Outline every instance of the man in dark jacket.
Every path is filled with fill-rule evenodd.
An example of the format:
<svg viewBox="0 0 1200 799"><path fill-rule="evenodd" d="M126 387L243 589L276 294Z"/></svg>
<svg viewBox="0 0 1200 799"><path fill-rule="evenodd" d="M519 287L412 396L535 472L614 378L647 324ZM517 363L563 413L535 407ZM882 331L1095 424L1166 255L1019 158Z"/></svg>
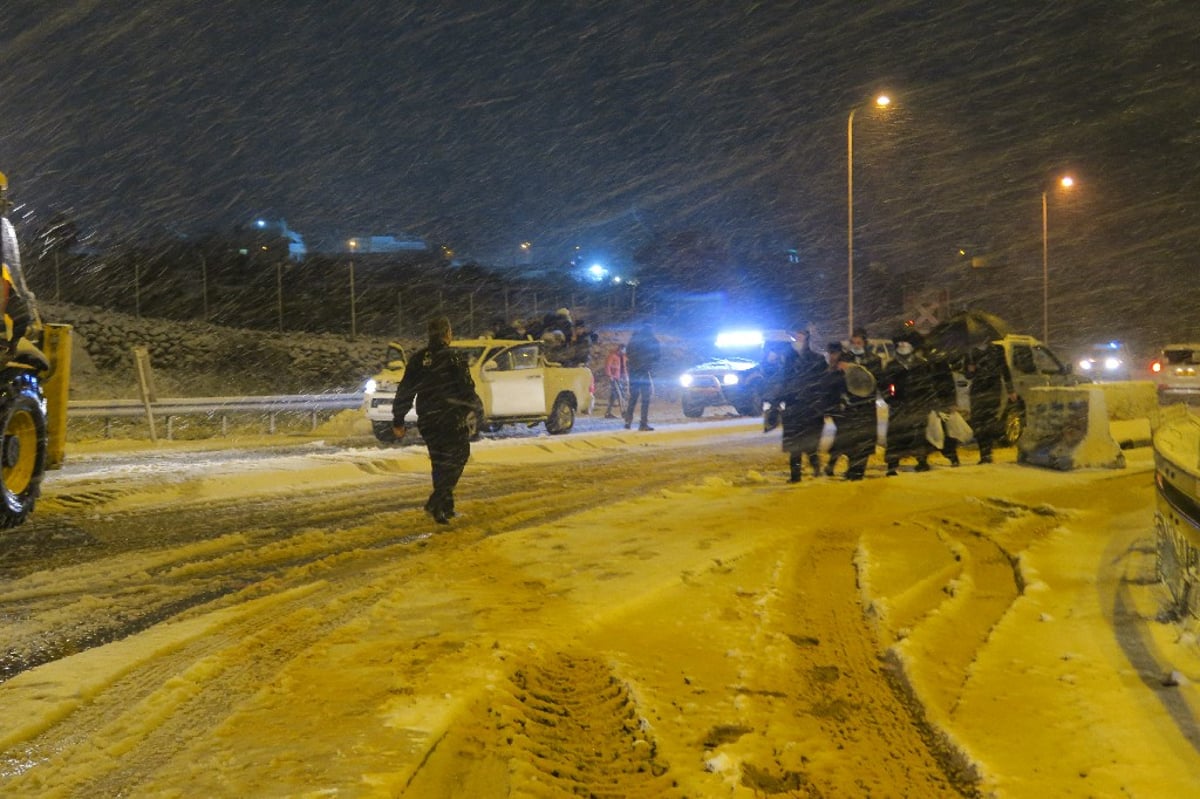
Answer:
<svg viewBox="0 0 1200 799"><path fill-rule="evenodd" d="M829 370L826 360L810 348L808 327L801 325L793 333L792 347L784 356L768 387L768 401L773 405L768 414L778 414L782 422L782 449L789 454L790 483L800 483L803 460L807 457L814 477L820 473L819 447L824 425L824 419L839 394L840 379L833 384L827 376Z"/></svg>
<svg viewBox="0 0 1200 799"><path fill-rule="evenodd" d="M966 364L966 376L971 379L970 389L971 425L974 430L980 456L980 463L991 463L994 443L1002 438L1004 433L1004 414L1008 403L1016 400L1011 373L1009 369L1003 347L994 343L985 343L968 354Z"/></svg>
<svg viewBox="0 0 1200 799"><path fill-rule="evenodd" d="M428 345L415 353L406 366L405 373L397 388L393 406L393 426L398 439L405 433L405 417L415 400L418 430L427 447L431 463L433 490L424 507L437 523L446 525L455 515L453 494L470 454L470 434L466 419L477 403L474 383L463 355L449 346L452 336L449 319L437 316L428 323Z"/></svg>
<svg viewBox="0 0 1200 799"><path fill-rule="evenodd" d="M900 460L905 457L915 457L917 471L929 471L928 456L935 448L926 438L930 412L940 413L953 406L954 387L953 378L949 371L926 359L919 349L923 344L920 334L911 330L906 330L895 337L896 356L884 369L881 386L889 409L886 442L887 475L891 476L897 473Z"/></svg>
<svg viewBox="0 0 1200 799"><path fill-rule="evenodd" d="M841 410L835 417L837 430L826 471L826 475L832 475L834 466L840 455L845 454L849 462L845 476L850 481L863 479L870 456L874 453L878 431L876 403L876 388L882 376L882 362L879 356L868 350L868 338L865 330L860 328L855 330L849 341L849 349L842 352L839 363L844 373L851 366L860 366L865 372L854 376L852 391L850 386L844 395ZM866 374L870 375L873 385L868 392L863 384Z"/></svg>
<svg viewBox="0 0 1200 799"><path fill-rule="evenodd" d="M626 353L630 384L630 395L624 416L625 428L629 429L632 424L635 406L640 398L641 410L639 430L648 431L653 429L648 422L649 403L653 388L652 375L661 357L661 346L654 334L650 324L645 322L633 335L627 347Z"/></svg>

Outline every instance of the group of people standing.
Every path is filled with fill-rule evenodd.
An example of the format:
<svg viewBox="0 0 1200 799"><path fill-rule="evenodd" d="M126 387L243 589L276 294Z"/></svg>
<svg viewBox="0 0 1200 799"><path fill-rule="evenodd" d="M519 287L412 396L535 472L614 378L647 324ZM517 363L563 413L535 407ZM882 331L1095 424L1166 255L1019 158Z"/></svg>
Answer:
<svg viewBox="0 0 1200 799"><path fill-rule="evenodd" d="M958 366L971 381L972 431L960 414L968 409L958 409L955 367L939 354L925 354L922 335L909 329L894 337L895 356L886 363L869 349L866 330L855 330L846 347L840 342L829 343L824 357L810 346L811 329L805 324L793 331L792 347L772 377L766 398L769 404L764 430L782 425L782 447L789 457L790 482L799 482L806 463L813 475L832 475L841 456L847 457L846 480L862 480L878 440L877 397L882 397L888 408L885 462L888 476L896 475L903 459L914 458L916 471L929 471L929 455L940 451L954 467L960 464L958 444L973 437L978 444L981 464L992 462L992 446L1003 434L1003 407L1011 399L1012 381L1002 349L990 343L970 351ZM822 437L827 434L827 419L833 423L835 433L823 471L821 464Z"/></svg>

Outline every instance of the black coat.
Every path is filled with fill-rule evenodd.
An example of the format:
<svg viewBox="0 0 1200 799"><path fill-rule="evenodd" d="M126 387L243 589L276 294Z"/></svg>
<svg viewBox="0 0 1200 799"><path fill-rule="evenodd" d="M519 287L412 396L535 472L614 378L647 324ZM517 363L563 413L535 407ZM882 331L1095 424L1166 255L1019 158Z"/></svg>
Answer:
<svg viewBox="0 0 1200 799"><path fill-rule="evenodd" d="M475 385L469 371L465 355L439 340L416 352L406 365L405 373L397 388L393 404L393 425L403 426L404 418L415 402L422 437L465 430L466 413L477 403Z"/></svg>
<svg viewBox="0 0 1200 799"><path fill-rule="evenodd" d="M968 356L965 373L970 379L971 424L979 438L995 438L1003 433L1002 412L1007 404L1007 397L1013 384L1003 348L996 344L990 344L986 348L973 350Z"/></svg>
<svg viewBox="0 0 1200 799"><path fill-rule="evenodd" d="M631 379L644 379L650 377L654 372L661 357L661 345L650 329L642 328L633 334L626 350L627 365Z"/></svg>
<svg viewBox="0 0 1200 799"><path fill-rule="evenodd" d="M795 453L817 453L825 417L837 403L842 384L839 374L830 373L824 359L816 353L807 349L800 353L788 351L768 388L768 401L775 405L782 405L781 419L783 428L782 445L784 451Z"/></svg>
<svg viewBox="0 0 1200 799"><path fill-rule="evenodd" d="M889 407L887 435L888 458L902 457L906 455L922 455L930 449L925 437L929 411L944 411L954 404L954 376L942 361L929 361L918 354L906 357L901 356L890 362L884 372L882 383L883 396Z"/></svg>

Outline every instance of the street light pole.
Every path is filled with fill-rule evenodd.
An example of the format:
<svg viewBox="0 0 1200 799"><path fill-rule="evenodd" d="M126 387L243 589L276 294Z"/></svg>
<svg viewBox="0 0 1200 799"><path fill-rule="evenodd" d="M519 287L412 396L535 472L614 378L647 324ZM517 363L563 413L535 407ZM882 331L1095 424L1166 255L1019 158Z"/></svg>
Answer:
<svg viewBox="0 0 1200 799"><path fill-rule="evenodd" d="M853 122L855 110L851 110L848 116L847 125L847 320L847 337L852 336L854 327L854 279L853 258L854 253L853 234Z"/></svg>
<svg viewBox="0 0 1200 799"><path fill-rule="evenodd" d="M357 245L357 240L351 239L348 243L351 254L351 258L349 262L349 292L350 316L351 328L350 335L351 341L355 339L357 334L356 313L355 268L354 257Z"/></svg>
<svg viewBox="0 0 1200 799"><path fill-rule="evenodd" d="M853 124L856 108L850 111L847 120L847 276L847 337L852 336L854 328L854 244L853 237L854 233L853 178ZM875 103L879 108L886 108L890 103L890 98L886 95L881 95L876 98Z"/></svg>
<svg viewBox="0 0 1200 799"><path fill-rule="evenodd" d="M1042 226L1043 284L1043 324L1042 339L1043 343L1048 343L1049 339L1048 334L1048 193L1044 188L1041 194ZM1074 179L1070 176L1064 176L1058 181L1062 188L1069 189L1074 185Z"/></svg>
<svg viewBox="0 0 1200 799"><path fill-rule="evenodd" d="M1042 337L1043 343L1048 343L1048 212L1047 193L1044 189L1041 194L1042 226L1043 284L1043 324Z"/></svg>

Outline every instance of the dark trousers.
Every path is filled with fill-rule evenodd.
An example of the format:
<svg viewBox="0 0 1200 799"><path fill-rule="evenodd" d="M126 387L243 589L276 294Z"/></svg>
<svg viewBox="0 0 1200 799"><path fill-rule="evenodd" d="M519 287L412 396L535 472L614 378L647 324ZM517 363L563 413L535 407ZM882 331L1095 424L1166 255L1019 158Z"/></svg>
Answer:
<svg viewBox="0 0 1200 799"><path fill-rule="evenodd" d="M623 411L623 397L622 382L615 380L610 380L610 392L606 411L606 415L611 415L614 403L617 407Z"/></svg>
<svg viewBox="0 0 1200 799"><path fill-rule="evenodd" d="M860 402L849 406L837 420L838 429L830 456L828 473L832 472L832 466L840 454L846 454L848 461L848 465L845 477L851 480L863 479L870 455L874 454L877 430L874 402L870 400Z"/></svg>
<svg viewBox="0 0 1200 799"><path fill-rule="evenodd" d="M470 439L466 427L448 430L438 427L431 430L419 425L419 429L427 447L431 463L433 490L426 504L426 509L434 513L441 512L448 515L454 512L454 490L462 474L470 454Z"/></svg>
<svg viewBox="0 0 1200 799"><path fill-rule="evenodd" d="M625 412L625 421L631 425L635 411L635 407L640 400L641 405L640 420L642 424L648 424L648 416L649 404L652 393L652 380L650 375L648 373L639 375L630 375L630 390L628 402Z"/></svg>

